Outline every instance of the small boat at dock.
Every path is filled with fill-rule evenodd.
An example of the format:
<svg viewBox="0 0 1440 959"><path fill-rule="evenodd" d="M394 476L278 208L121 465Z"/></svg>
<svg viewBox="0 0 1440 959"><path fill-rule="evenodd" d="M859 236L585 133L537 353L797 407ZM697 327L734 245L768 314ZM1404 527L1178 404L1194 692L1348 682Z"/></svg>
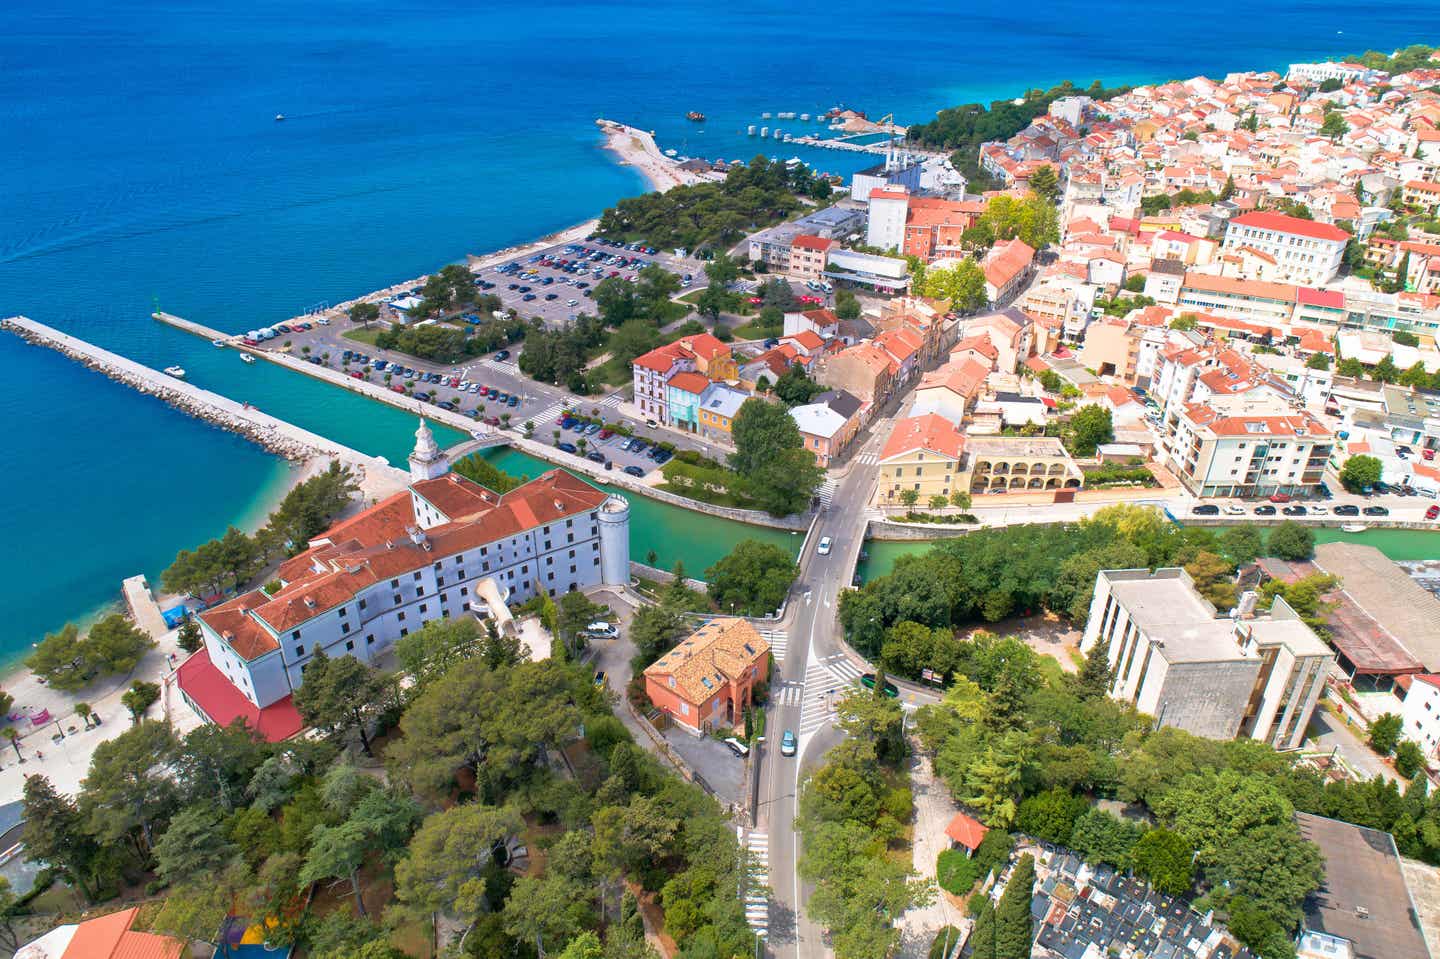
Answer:
<svg viewBox="0 0 1440 959"><path fill-rule="evenodd" d="M1369 528L1365 524L1355 523L1341 525L1340 529L1344 532L1353 534L1366 532Z"/></svg>
<svg viewBox="0 0 1440 959"><path fill-rule="evenodd" d="M184 379L186 375L186 371L181 367L177 365L174 365L164 368L163 372L167 375L179 379Z"/></svg>
<svg viewBox="0 0 1440 959"><path fill-rule="evenodd" d="M226 345L224 341L220 339L215 339L211 341L213 346L216 348L224 348Z"/></svg>
<svg viewBox="0 0 1440 959"><path fill-rule="evenodd" d="M243 363L252 364L256 362L254 356L248 353L242 353L239 355Z"/></svg>

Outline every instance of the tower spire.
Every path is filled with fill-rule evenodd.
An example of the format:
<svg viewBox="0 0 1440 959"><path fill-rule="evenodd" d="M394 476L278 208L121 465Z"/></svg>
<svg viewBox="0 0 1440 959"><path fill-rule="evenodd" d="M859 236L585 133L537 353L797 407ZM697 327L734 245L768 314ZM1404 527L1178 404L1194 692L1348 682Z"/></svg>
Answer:
<svg viewBox="0 0 1440 959"><path fill-rule="evenodd" d="M422 416L415 434L417 443L409 457L410 472L412 483L442 476L448 469L448 459L439 447L425 419Z"/></svg>

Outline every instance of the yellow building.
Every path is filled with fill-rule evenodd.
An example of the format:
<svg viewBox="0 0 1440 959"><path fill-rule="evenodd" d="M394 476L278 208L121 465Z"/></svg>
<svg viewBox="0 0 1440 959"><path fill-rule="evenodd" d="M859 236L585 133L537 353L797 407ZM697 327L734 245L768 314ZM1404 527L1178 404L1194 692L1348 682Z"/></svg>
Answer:
<svg viewBox="0 0 1440 959"><path fill-rule="evenodd" d="M938 414L931 413L897 421L879 459L878 501L894 505L905 503L905 491L913 490L916 496L915 502L924 506L933 495L948 497L954 492L966 490L961 470L965 439L954 424Z"/></svg>

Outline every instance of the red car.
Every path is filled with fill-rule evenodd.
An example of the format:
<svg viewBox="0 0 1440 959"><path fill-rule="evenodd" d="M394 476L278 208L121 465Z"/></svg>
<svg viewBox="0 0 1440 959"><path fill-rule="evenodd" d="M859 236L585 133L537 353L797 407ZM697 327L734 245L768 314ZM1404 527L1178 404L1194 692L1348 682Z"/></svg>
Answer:
<svg viewBox="0 0 1440 959"><path fill-rule="evenodd" d="M1427 448L1422 450L1422 456L1426 461L1434 460L1436 455L1436 450Z"/></svg>
<svg viewBox="0 0 1440 959"><path fill-rule="evenodd" d="M390 391L403 394L405 391L405 387L398 385L393 385L390 387Z"/></svg>
<svg viewBox="0 0 1440 959"><path fill-rule="evenodd" d="M607 428L608 429L602 429L597 436L601 439L607 439L613 435L613 431Z"/></svg>
<svg viewBox="0 0 1440 959"><path fill-rule="evenodd" d="M1440 517L1440 505L1432 505L1425 511L1425 518L1428 520L1434 520L1438 517Z"/></svg>
<svg viewBox="0 0 1440 959"><path fill-rule="evenodd" d="M361 379L363 378L363 373L357 370L355 371L351 371L347 374L352 378Z"/></svg>
<svg viewBox="0 0 1440 959"><path fill-rule="evenodd" d="M1291 502L1292 498L1290 495L1282 493L1277 493L1269 496L1268 498L1270 502L1280 504Z"/></svg>

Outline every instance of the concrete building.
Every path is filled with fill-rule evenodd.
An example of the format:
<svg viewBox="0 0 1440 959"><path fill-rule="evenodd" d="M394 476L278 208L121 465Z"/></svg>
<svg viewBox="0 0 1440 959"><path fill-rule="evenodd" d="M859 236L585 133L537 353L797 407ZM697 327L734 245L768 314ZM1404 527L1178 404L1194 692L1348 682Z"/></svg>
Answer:
<svg viewBox="0 0 1440 959"><path fill-rule="evenodd" d="M866 245L873 248L892 251L900 251L904 243L909 201L909 195L905 190L884 188L873 190L868 195L868 214L866 230Z"/></svg>
<svg viewBox="0 0 1440 959"><path fill-rule="evenodd" d="M1343 83L1350 83L1363 79L1369 71L1363 64L1340 62L1319 62L1317 63L1295 63L1289 65L1286 75L1287 80L1310 84L1318 84L1326 80L1337 80Z"/></svg>
<svg viewBox="0 0 1440 959"><path fill-rule="evenodd" d="M871 289L884 293L903 293L908 287L910 279L906 260L895 257L879 256L849 250L835 249L830 252L826 277L840 283Z"/></svg>
<svg viewBox="0 0 1440 959"><path fill-rule="evenodd" d="M911 194L919 192L923 172L921 163L908 161L896 156L887 156L886 161L853 173L851 183L851 198L863 201L877 190L897 189Z"/></svg>
<svg viewBox="0 0 1440 959"><path fill-rule="evenodd" d="M720 383L711 383L701 396L698 414L698 432L705 439L726 444L733 444L732 425L740 407L751 394L743 390Z"/></svg>
<svg viewBox="0 0 1440 959"><path fill-rule="evenodd" d="M1261 390L1214 397L1203 403L1192 403L1177 412L1166 410L1163 460L1192 494L1204 497L1222 496L1253 497L1283 493L1308 497L1318 488L1332 451L1332 433L1310 413L1298 410Z"/></svg>
<svg viewBox="0 0 1440 959"><path fill-rule="evenodd" d="M657 348L635 359L632 365L632 383L635 403L645 417L669 425L672 421L669 382L677 374L689 372L699 373L707 380L736 380L739 375L738 366L729 348L708 332L685 337ZM689 422L694 423L696 418L690 417Z"/></svg>
<svg viewBox="0 0 1440 959"><path fill-rule="evenodd" d="M813 453L818 467L827 468L846 451L860 428L862 405L858 398L843 390L832 390L815 397L812 403L791 408L790 413L801 433L803 446Z"/></svg>
<svg viewBox="0 0 1440 959"><path fill-rule="evenodd" d="M1235 253L1242 249L1258 250L1275 261L1275 278L1295 283L1317 285L1329 282L1339 272L1349 235L1339 227L1268 211L1258 211L1231 218L1227 226L1223 248L1228 253Z"/></svg>
<svg viewBox="0 0 1440 959"><path fill-rule="evenodd" d="M603 583L625 584L629 577L629 504L558 468L502 495L444 469L444 460L422 420L411 462L413 480L408 490L391 496L311 540L307 549L282 564L275 576L279 589L249 591L198 616L205 646L179 666L177 684L184 699L205 719L222 725L240 717L268 739L284 739L301 729L291 696L301 684L303 667L319 652L373 662L399 639L433 619L491 616L485 595L498 596L503 603L522 602L540 592L553 596Z"/></svg>
<svg viewBox="0 0 1440 959"><path fill-rule="evenodd" d="M706 623L644 671L646 693L652 704L689 732L699 735L716 729L729 728L742 721L744 710L754 702L754 686L768 679L770 646L749 622L741 618L719 617Z"/></svg>
<svg viewBox="0 0 1440 959"><path fill-rule="evenodd" d="M1032 275L1036 251L1019 239L998 242L987 254L981 265L985 276L987 298L992 304L1003 305L1019 293Z"/></svg>
<svg viewBox="0 0 1440 959"><path fill-rule="evenodd" d="M1300 747L1334 655L1281 599L1276 597L1269 615L1254 618L1246 609L1247 599L1233 616L1223 616L1199 594L1183 568L1154 570L1108 570L1099 572L1081 649L1085 653L1105 642L1114 676L1110 695L1156 718L1157 725L1172 726L1212 739L1253 738L1283 751Z"/></svg>
<svg viewBox="0 0 1440 959"><path fill-rule="evenodd" d="M1038 436L1033 437L985 436L966 436L967 456L965 468L965 484L973 495L1006 492L1042 492L1079 489L1083 484L1083 474L1058 438Z"/></svg>
<svg viewBox="0 0 1440 959"><path fill-rule="evenodd" d="M827 268L829 251L837 245L836 241L816 236L800 235L792 242L788 272L792 276L800 280L813 281L819 279Z"/></svg>

